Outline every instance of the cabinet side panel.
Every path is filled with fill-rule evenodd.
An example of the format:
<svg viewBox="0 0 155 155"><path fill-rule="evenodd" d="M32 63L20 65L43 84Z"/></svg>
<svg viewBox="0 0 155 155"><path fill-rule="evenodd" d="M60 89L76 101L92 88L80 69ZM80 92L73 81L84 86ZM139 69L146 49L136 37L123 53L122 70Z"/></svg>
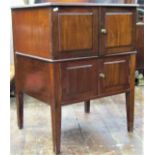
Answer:
<svg viewBox="0 0 155 155"><path fill-rule="evenodd" d="M20 52L26 54L43 57L46 58L51 58L51 51L52 47L51 40L51 17L52 19L51 9L49 8L28 8L24 9L12 10L13 29L14 49L15 51Z"/></svg>
<svg viewBox="0 0 155 155"><path fill-rule="evenodd" d="M137 54L137 58L136 61L137 59L136 68L139 69L144 69L144 24L140 25L137 25L136 28L136 49L138 53Z"/></svg>
<svg viewBox="0 0 155 155"><path fill-rule="evenodd" d="M50 99L50 87L53 87L51 86L50 85L50 64L42 61L36 60L33 59L20 56L16 56L16 63L15 61L16 69L15 67L16 75L16 85L18 85L18 88L24 92L22 93L25 93L42 101L49 103Z"/></svg>

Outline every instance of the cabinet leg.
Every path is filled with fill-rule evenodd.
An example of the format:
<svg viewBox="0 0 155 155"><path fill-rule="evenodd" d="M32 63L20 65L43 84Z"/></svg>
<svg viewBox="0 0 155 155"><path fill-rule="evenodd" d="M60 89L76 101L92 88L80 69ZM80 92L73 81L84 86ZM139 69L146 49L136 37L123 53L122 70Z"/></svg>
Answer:
<svg viewBox="0 0 155 155"><path fill-rule="evenodd" d="M18 91L16 93L16 102L17 114L17 118L19 130L20 129L24 128L23 127L23 93Z"/></svg>
<svg viewBox="0 0 155 155"><path fill-rule="evenodd" d="M55 155L60 154L60 150L61 138L61 106L51 106L51 111L52 123L52 127L53 143L53 151L57 154Z"/></svg>
<svg viewBox="0 0 155 155"><path fill-rule="evenodd" d="M86 101L85 100L84 105L85 113L90 113L90 100Z"/></svg>
<svg viewBox="0 0 155 155"><path fill-rule="evenodd" d="M127 119L127 127L129 132L133 132L134 120L134 92L127 92L126 95L126 105Z"/></svg>

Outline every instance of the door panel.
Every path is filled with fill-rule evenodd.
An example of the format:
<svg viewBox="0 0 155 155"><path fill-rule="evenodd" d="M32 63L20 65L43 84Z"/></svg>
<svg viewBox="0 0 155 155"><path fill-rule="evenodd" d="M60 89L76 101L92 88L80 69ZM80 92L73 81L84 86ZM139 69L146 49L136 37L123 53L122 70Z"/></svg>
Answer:
<svg viewBox="0 0 155 155"><path fill-rule="evenodd" d="M93 23L92 15L94 14L90 13L81 13L83 14L77 13L64 13L60 15L59 14L59 19L60 31L59 35L60 39L59 47L59 51L64 52L66 51L67 52L75 50L89 50L93 48L93 32L92 21ZM81 25L79 24L82 23Z"/></svg>
<svg viewBox="0 0 155 155"><path fill-rule="evenodd" d="M109 48L123 46L131 46L132 42L132 14L131 12L125 13L119 13L113 12L115 13L106 13L106 28L108 32L107 37L106 47ZM114 24L115 22L115 26Z"/></svg>
<svg viewBox="0 0 155 155"><path fill-rule="evenodd" d="M101 21L102 19L101 29L105 29L106 31L105 33L101 34L101 43L100 41L101 47L101 55L106 54L111 54L123 52L127 52L135 50L135 42L134 44L135 38L135 15L135 10L123 8L113 9L115 8L110 8L108 9L103 9L101 12Z"/></svg>
<svg viewBox="0 0 155 155"><path fill-rule="evenodd" d="M100 60L100 70L99 77L100 75L99 86L99 91L102 95L102 93L106 93L110 92L112 93L116 91L120 91L129 88L129 61L128 57L122 56L124 57L110 58L106 58L102 60Z"/></svg>
<svg viewBox="0 0 155 155"><path fill-rule="evenodd" d="M98 76L97 67L97 60L85 60L87 61L83 61L67 62L62 64L62 91L63 97L62 95L63 101L77 101L91 97L97 95Z"/></svg>
<svg viewBox="0 0 155 155"><path fill-rule="evenodd" d="M83 8L79 7L77 8L75 7L71 8L65 7L61 8L60 6L59 11L55 12L54 11L55 20L54 29L55 35L53 39L55 40L56 45L54 48L54 57L63 58L73 57L90 56L98 55L98 9L93 7L89 8Z"/></svg>

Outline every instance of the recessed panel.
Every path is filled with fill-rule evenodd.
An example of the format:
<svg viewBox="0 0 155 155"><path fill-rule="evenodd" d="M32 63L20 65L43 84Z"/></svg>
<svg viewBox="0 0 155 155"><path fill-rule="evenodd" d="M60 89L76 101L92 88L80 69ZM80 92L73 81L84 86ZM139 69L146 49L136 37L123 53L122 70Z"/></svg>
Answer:
<svg viewBox="0 0 155 155"><path fill-rule="evenodd" d="M136 24L136 10L132 8L125 8L119 7L121 8L103 8L100 15L101 17L101 26L100 45L100 54L103 55L115 54L119 53L135 51L135 44ZM103 32L102 34L102 30L104 30Z"/></svg>
<svg viewBox="0 0 155 155"><path fill-rule="evenodd" d="M130 72L129 65L129 61L128 57L122 57L118 58L107 58L100 61L100 74L103 74L104 76L103 78L101 75L99 82L99 91L101 94L104 93L108 93L118 91L122 91L128 88L129 88L129 78Z"/></svg>
<svg viewBox="0 0 155 155"><path fill-rule="evenodd" d="M131 46L132 42L132 13L128 12L130 13L113 12L115 13L106 13L106 17L105 22L106 20L107 38L106 47L108 48L124 46Z"/></svg>
<svg viewBox="0 0 155 155"><path fill-rule="evenodd" d="M93 48L93 18L92 13L85 13L81 14L77 13L70 14L72 13L67 14L60 14L59 17L59 50L62 51L67 51L65 52L76 50L89 50Z"/></svg>
<svg viewBox="0 0 155 155"><path fill-rule="evenodd" d="M98 12L98 8L92 7L60 7L58 11L53 13L55 23L54 24L53 30L56 34L53 34L54 46L54 58L73 58L78 57L97 56L98 54L98 38L99 40L98 33L98 23L99 25L98 17L99 19Z"/></svg>
<svg viewBox="0 0 155 155"><path fill-rule="evenodd" d="M91 97L97 95L98 76L97 69L97 60L85 60L87 61L83 61L67 62L62 64L62 85L63 97L63 101L77 101L86 99L91 96Z"/></svg>

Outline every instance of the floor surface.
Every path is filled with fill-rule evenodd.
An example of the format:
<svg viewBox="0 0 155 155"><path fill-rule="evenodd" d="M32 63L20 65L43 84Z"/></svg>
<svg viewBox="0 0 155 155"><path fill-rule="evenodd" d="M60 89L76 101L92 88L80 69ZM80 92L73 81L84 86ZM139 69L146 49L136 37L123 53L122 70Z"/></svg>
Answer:
<svg viewBox="0 0 155 155"><path fill-rule="evenodd" d="M135 125L133 133L128 133L126 127L125 95L123 94L117 95L110 97L103 98L91 101L91 114L84 114L84 104L82 103L75 104L62 107L62 136L61 149L62 155L143 155L143 99L144 92L143 87L136 87L135 98ZM39 101L25 95L24 114L25 112L24 125L24 129L20 130L17 127L16 113L15 98L11 98L11 116L10 120L11 124L11 155L54 155L52 145L51 123L50 116L50 110L49 106Z"/></svg>

